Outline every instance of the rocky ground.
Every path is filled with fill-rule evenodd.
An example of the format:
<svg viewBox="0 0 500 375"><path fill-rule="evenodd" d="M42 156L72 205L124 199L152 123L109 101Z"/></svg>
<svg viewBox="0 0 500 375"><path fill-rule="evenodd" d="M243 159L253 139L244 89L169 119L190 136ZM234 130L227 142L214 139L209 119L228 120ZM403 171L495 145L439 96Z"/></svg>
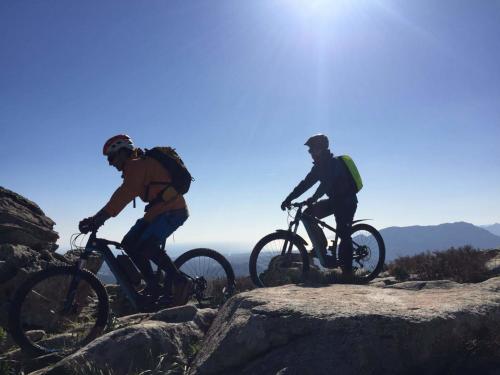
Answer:
<svg viewBox="0 0 500 375"><path fill-rule="evenodd" d="M38 205L24 197L0 186L0 327L6 327L7 315L9 302L18 286L31 274L51 266L73 264L79 252L70 252L64 255L56 253L57 246L55 243L59 236L53 229L55 222L45 215ZM97 271L100 267L102 262L94 257L87 265L90 270Z"/></svg>
<svg viewBox="0 0 500 375"><path fill-rule="evenodd" d="M409 281L401 283L391 277L378 278L368 285L340 285L316 286L292 285L254 290L233 296L219 311L208 309L200 310L190 305L161 311L157 313L129 315L112 320L107 333L66 358L60 358L54 355L31 359L3 340L0 373L8 366L32 374L137 374L144 370L148 374L453 374L500 374L500 253L488 262L491 278L478 284L460 284L449 281ZM53 230L54 223L31 201L0 187L0 326L4 326L9 299L17 286L31 273L52 265L71 263L76 255L62 256L55 253L57 234ZM115 296L116 288L108 287L108 291ZM96 260L91 266L97 269L100 263ZM120 301L114 296L114 304Z"/></svg>
<svg viewBox="0 0 500 375"><path fill-rule="evenodd" d="M286 286L254 290L233 297L219 312L193 365L191 374L329 374L333 372L341 374L386 374L416 373L436 374L480 371L500 374L500 276L479 284L459 284L448 281L422 282L407 282L384 287L349 285L334 285L323 287Z"/></svg>

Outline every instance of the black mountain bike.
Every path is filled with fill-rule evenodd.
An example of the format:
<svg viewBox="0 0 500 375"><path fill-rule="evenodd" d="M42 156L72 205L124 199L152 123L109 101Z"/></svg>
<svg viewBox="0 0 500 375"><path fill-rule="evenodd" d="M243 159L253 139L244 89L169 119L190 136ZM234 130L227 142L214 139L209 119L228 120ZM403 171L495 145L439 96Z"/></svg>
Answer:
<svg viewBox="0 0 500 375"><path fill-rule="evenodd" d="M324 222L302 212L306 202L291 204L297 210L289 225L288 230L279 230L264 237L256 244L251 254L249 264L250 275L254 284L259 287L263 287L302 282L312 278L311 267L323 275L329 275L324 272L340 266L337 252L340 239L335 229ZM381 272L385 258L385 246L382 236L375 228L365 223L359 223L364 220L353 221L351 238L353 243L353 283L365 283L375 278ZM306 248L307 243L297 232L299 223L305 217L324 228L335 233L335 238L331 243L324 255L316 252L308 252ZM319 265L314 263L314 258L318 258ZM335 279L335 274L330 274L331 280Z"/></svg>
<svg viewBox="0 0 500 375"><path fill-rule="evenodd" d="M126 255L122 254L115 257L109 246L121 249L121 245L117 242L96 238L96 231L92 231L86 245L75 265L51 267L32 275L19 287L12 300L9 313L9 333L22 350L34 356L58 352L69 353L85 345L100 335L105 329L108 323L109 305L108 295L102 283L94 274L84 267L90 256L97 253L102 256L134 310L138 312L154 311L168 306L155 305L150 302L146 304L137 290L138 284L133 272L130 272L130 265L140 275ZM174 261L179 270L193 281L192 296L201 304L207 303L211 305L221 303L233 293L235 288L235 276L230 263L219 253L211 249L199 248L185 252Z"/></svg>

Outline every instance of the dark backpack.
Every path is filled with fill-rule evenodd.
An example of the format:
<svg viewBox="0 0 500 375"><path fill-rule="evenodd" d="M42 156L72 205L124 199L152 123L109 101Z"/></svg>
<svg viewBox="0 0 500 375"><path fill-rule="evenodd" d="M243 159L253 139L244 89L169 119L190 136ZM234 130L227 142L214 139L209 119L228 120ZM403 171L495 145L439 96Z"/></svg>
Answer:
<svg viewBox="0 0 500 375"><path fill-rule="evenodd" d="M144 157L150 157L160 162L164 167L171 174L172 180L171 184L178 193L183 195L187 193L189 190L191 182L194 180L184 163L173 147L155 147L154 148L145 150Z"/></svg>

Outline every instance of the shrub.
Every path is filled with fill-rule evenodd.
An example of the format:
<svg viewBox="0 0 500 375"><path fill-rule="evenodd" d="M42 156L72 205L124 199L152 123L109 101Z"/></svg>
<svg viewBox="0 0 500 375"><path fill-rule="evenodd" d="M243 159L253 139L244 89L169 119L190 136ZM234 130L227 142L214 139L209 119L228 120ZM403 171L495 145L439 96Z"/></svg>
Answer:
<svg viewBox="0 0 500 375"><path fill-rule="evenodd" d="M253 283L250 276L245 276L241 277L237 277L235 280L236 288L237 293L248 291L256 288L256 287Z"/></svg>
<svg viewBox="0 0 500 375"><path fill-rule="evenodd" d="M388 264L388 272L399 280L406 280L410 275L414 275L421 280L432 280L447 279L462 283L475 282L480 282L488 279L488 271L485 264L492 256L492 253L475 249L470 246L455 248L451 248L445 251L428 251L417 255L400 257Z"/></svg>

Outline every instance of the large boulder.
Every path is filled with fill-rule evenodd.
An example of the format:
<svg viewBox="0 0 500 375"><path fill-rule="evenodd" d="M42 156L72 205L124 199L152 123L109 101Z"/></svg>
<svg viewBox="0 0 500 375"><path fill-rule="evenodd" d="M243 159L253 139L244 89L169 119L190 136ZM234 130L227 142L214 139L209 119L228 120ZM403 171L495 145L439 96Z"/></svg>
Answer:
<svg viewBox="0 0 500 375"><path fill-rule="evenodd" d="M79 251L69 252L63 255L56 253L57 246L55 242L58 238L58 234L53 229L55 222L45 215L38 205L24 197L0 186L0 326L6 327L9 303L18 287L33 273L54 266L73 264L79 255ZM99 257L91 257L85 267L96 273L103 262ZM57 291L57 286L47 283L46 288ZM36 306L33 310L34 316L38 316Z"/></svg>
<svg viewBox="0 0 500 375"><path fill-rule="evenodd" d="M500 278L493 278L479 284L459 284L448 281L402 283L384 287L353 285L333 285L326 287L305 287L293 285L255 290L235 296L222 308L207 335L203 345L193 364L190 374L386 374L499 373L500 361Z"/></svg>
<svg viewBox="0 0 500 375"><path fill-rule="evenodd" d="M44 214L40 207L33 202L18 194L0 186L0 243L17 244L24 245L36 250L48 249L52 249L58 238L58 234L53 230L54 222Z"/></svg>
<svg viewBox="0 0 500 375"><path fill-rule="evenodd" d="M49 367L34 372L30 375L51 375L74 374L76 369L80 369L86 373L100 373L99 370L110 369L114 375L125 375L142 371L157 369L159 373L171 373L159 371L172 371L186 366L194 355L216 314L216 310L208 309L199 310L194 306L189 305L181 307L166 309L154 314L138 314L127 319L138 323L117 329L97 339L70 356Z"/></svg>

